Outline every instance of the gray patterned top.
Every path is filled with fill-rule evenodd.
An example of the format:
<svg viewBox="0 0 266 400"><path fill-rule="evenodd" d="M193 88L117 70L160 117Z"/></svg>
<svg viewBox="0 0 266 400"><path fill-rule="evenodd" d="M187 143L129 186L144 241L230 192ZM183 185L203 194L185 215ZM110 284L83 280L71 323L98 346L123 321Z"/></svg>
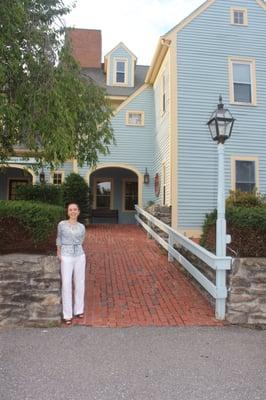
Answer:
<svg viewBox="0 0 266 400"><path fill-rule="evenodd" d="M84 254L84 250L83 250L82 246L85 236L85 226L78 222L74 224L70 224L68 220L64 220L59 223L57 233L56 245L61 247L61 256L78 256Z"/></svg>

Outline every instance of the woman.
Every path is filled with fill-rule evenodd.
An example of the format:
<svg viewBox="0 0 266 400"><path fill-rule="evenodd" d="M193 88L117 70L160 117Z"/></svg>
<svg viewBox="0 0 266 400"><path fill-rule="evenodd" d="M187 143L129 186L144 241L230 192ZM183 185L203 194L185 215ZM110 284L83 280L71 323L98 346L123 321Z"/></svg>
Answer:
<svg viewBox="0 0 266 400"><path fill-rule="evenodd" d="M85 268L86 260L82 244L85 237L85 226L77 221L80 211L79 206L75 203L70 203L67 208L68 220L61 221L58 225L58 230L56 242L57 248L57 255L61 262L62 295L63 315L63 319L67 325L71 325L73 316L72 299L72 277L74 277L74 315L79 318L83 318L84 314L84 303L85 281Z"/></svg>

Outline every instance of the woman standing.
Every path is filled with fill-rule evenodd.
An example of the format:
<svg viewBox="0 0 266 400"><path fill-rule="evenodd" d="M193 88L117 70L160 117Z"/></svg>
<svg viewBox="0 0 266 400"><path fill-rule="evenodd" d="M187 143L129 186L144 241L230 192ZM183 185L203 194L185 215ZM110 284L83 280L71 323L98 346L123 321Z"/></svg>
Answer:
<svg viewBox="0 0 266 400"><path fill-rule="evenodd" d="M63 314L63 318L67 325L71 325L73 316L72 297L72 280L74 276L74 315L79 318L84 318L84 304L85 282L85 268L86 260L84 251L82 246L85 236L85 226L77 221L80 211L79 206L75 203L70 203L67 208L68 220L61 221L58 225L58 230L56 242L57 248L57 255L61 262L62 295Z"/></svg>

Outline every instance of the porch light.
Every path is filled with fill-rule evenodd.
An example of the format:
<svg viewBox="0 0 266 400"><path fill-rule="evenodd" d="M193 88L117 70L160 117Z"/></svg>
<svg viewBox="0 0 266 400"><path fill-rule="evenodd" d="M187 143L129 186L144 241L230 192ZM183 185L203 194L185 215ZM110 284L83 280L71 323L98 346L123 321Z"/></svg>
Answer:
<svg viewBox="0 0 266 400"><path fill-rule="evenodd" d="M40 183L43 183L41 184L45 183L45 174L43 168L42 169L39 175L39 179Z"/></svg>
<svg viewBox="0 0 266 400"><path fill-rule="evenodd" d="M210 131L211 136L213 140L223 144L231 135L233 126L235 120L232 115L228 109L224 109L224 105L222 102L222 97L220 94L219 99L219 103L216 110L212 114L210 119L207 123Z"/></svg>
<svg viewBox="0 0 266 400"><path fill-rule="evenodd" d="M149 184L149 182L150 178L148 173L147 168L145 168L144 181L145 184Z"/></svg>

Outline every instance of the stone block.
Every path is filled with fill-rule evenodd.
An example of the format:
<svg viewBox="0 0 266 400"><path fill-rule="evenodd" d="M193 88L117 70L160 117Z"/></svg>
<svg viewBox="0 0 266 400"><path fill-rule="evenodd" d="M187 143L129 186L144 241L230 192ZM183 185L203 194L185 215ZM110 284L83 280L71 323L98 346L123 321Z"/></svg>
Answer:
<svg viewBox="0 0 266 400"><path fill-rule="evenodd" d="M62 299L58 296L60 295L54 294L48 294L44 299L41 304L47 306L60 304L61 300Z"/></svg>
<svg viewBox="0 0 266 400"><path fill-rule="evenodd" d="M244 312L240 313L241 312L236 312L229 310L228 311L226 315L226 320L233 324L246 324L248 321L248 314Z"/></svg>

